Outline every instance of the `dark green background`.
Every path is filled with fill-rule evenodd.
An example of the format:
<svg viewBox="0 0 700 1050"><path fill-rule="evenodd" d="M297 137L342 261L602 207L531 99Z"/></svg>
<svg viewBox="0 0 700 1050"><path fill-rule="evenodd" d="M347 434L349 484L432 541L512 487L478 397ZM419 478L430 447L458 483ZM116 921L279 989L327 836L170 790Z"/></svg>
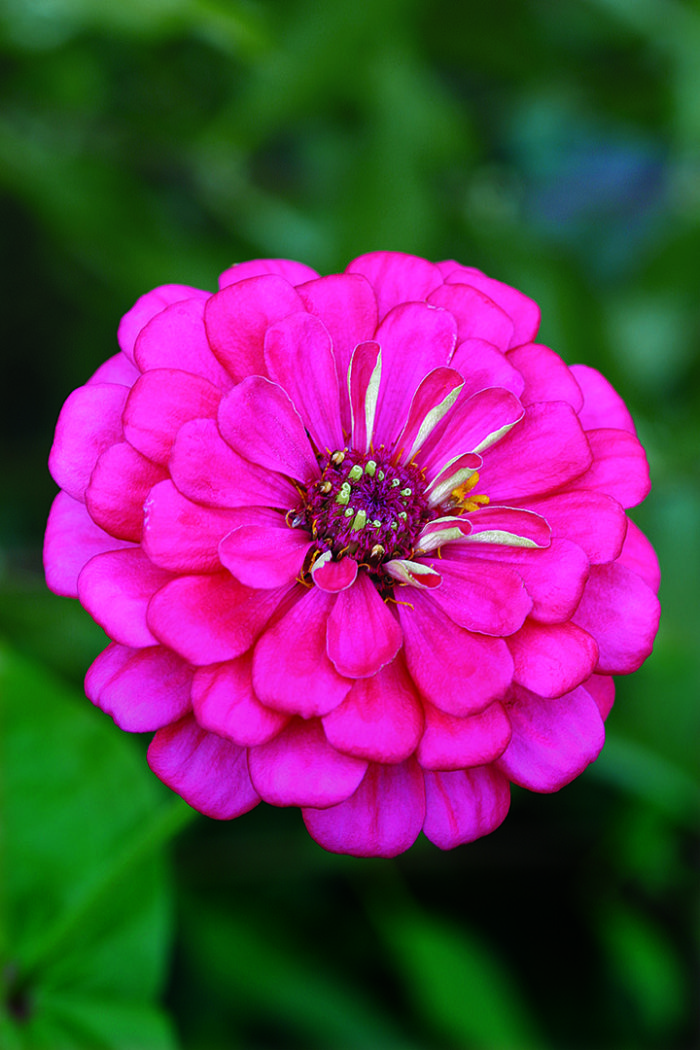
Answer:
<svg viewBox="0 0 700 1050"><path fill-rule="evenodd" d="M227 1050L231 1048L475 1048L479 1050L685 1050L697 1044L698 931L699 669L700 5L680 0L502 0L492 3L335 0L0 0L0 222L3 266L0 557L4 869L1 891L2 1050ZM218 271L244 258L287 255L332 273L360 253L380 247L460 260L522 288L543 306L541 338L564 356L602 368L630 404L652 465L653 494L634 515L661 553L663 617L654 656L636 676L619 684L605 751L595 766L558 796L535 796L516 789L506 825L487 839L445 854L422 841L397 861L364 861L327 855L308 838L298 813L263 806L230 825L198 818L159 785L144 766L145 739L125 737L81 695L82 675L105 639L77 604L45 592L40 556L43 525L55 490L45 466L56 417L64 398L116 349L116 323L138 295L160 283L181 282L214 289Z"/></svg>

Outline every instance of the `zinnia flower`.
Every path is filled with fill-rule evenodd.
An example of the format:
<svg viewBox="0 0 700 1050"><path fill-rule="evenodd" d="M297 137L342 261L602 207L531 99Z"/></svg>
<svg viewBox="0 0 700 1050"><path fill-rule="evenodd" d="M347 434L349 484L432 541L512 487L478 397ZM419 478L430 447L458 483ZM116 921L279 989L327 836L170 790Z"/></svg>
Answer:
<svg viewBox="0 0 700 1050"><path fill-rule="evenodd" d="M46 533L45 564L50 588L77 598L113 640L87 672L86 694L126 731L155 731L148 758L153 771L195 808L217 819L239 816L260 802L299 807L312 838L331 851L390 857L408 848L421 830L437 847L450 848L493 831L507 815L510 781L540 793L558 790L597 758L614 692L612 675L633 672L651 652L658 621L658 568L653 549L622 509L639 503L650 489L646 458L623 400L597 371L581 365L571 367L535 339L540 311L528 297L477 270L384 251L354 259L344 273L323 277L299 263L268 259L227 269L216 293L166 284L142 297L120 322L119 352L68 398L59 418L49 466L59 487Z"/></svg>

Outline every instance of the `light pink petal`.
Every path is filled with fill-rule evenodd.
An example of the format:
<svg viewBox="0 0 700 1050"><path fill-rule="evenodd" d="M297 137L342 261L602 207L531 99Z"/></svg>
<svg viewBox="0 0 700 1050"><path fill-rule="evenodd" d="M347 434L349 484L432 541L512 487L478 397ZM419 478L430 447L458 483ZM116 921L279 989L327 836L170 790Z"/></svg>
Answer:
<svg viewBox="0 0 700 1050"><path fill-rule="evenodd" d="M406 850L414 843L421 829L425 815L425 797L423 776L414 759L410 758L399 765L370 764L361 785L349 799L330 809L304 808L303 816L307 829L314 840L328 851L366 857L393 857Z"/></svg>
<svg viewBox="0 0 700 1050"><path fill-rule="evenodd" d="M528 510L490 504L470 513L467 518L472 528L462 541L455 547L455 551L478 552L484 546L495 546L506 548L547 548L552 540L549 524L543 516ZM502 552L507 556L508 550Z"/></svg>
<svg viewBox="0 0 700 1050"><path fill-rule="evenodd" d="M510 744L497 763L498 768L512 781L533 791L550 792L558 790L579 775L598 755L604 743L604 725L597 706L585 688L578 688L555 699L544 699L524 690L518 691L517 701L508 708L513 732Z"/></svg>
<svg viewBox="0 0 700 1050"><path fill-rule="evenodd" d="M503 351L513 344L514 321L487 294L465 283L459 284L445 284L431 293L428 298L429 303L449 311L457 321L459 342L474 338L483 340Z"/></svg>
<svg viewBox="0 0 700 1050"><path fill-rule="evenodd" d="M249 752L249 767L253 784L264 800L276 806L307 806L322 807L333 806L346 799L357 789L367 769L367 762L339 752L328 743L318 720L295 719L273 739L266 743L251 748Z"/></svg>
<svg viewBox="0 0 700 1050"><path fill-rule="evenodd" d="M330 335L320 320L303 310L294 314L267 329L264 342L264 355L269 376L287 392L317 448L331 451L343 448L344 442L340 419L339 387L335 361Z"/></svg>
<svg viewBox="0 0 700 1050"><path fill-rule="evenodd" d="M218 819L231 819L246 813L257 805L260 799L251 782L248 772L246 750L214 734L203 730L191 715L157 732L148 750L148 762L153 772L192 807L206 815Z"/></svg>
<svg viewBox="0 0 700 1050"><path fill-rule="evenodd" d="M466 453L450 460L438 473L434 474L426 489L427 500L431 507L436 507L443 503L452 493L482 467L483 461L481 457L474 453Z"/></svg>
<svg viewBox="0 0 700 1050"><path fill-rule="evenodd" d="M400 462L409 463L424 445L437 426L453 406L463 386L462 376L453 369L441 365L428 374L420 383L412 399L407 419L402 430L397 439L397 448L402 449Z"/></svg>
<svg viewBox="0 0 700 1050"><path fill-rule="evenodd" d="M500 637L512 634L521 627L532 606L532 600L525 589L522 578L514 568L494 562L487 564L476 559L465 561L454 561L449 558L451 548L447 547L445 558L439 560L427 559L428 563L441 573L442 585L430 592L431 600L458 625L474 632Z"/></svg>
<svg viewBox="0 0 700 1050"><path fill-rule="evenodd" d="M291 284L279 275L263 275L252 277L226 287L208 300L205 312L205 324L208 341L215 355L232 378L238 380L250 375L267 375L264 357L264 338L268 328L289 315L303 309L303 303Z"/></svg>
<svg viewBox="0 0 700 1050"><path fill-rule="evenodd" d="M623 400L601 373L587 365L572 365L571 370L583 393L584 405L578 416L585 430L604 428L618 428L636 436L636 429L632 418Z"/></svg>
<svg viewBox="0 0 700 1050"><path fill-rule="evenodd" d="M637 670L652 652L659 621L659 602L653 590L632 570L619 562L593 567L582 599L574 618L576 624L593 634L599 645L599 658L596 670L602 674L625 674Z"/></svg>
<svg viewBox="0 0 700 1050"><path fill-rule="evenodd" d="M74 499L64 492L59 492L52 504L45 534L43 556L47 585L55 594L78 598L78 577L85 564L96 555L117 549L132 548L131 543L113 538L93 522L84 504Z"/></svg>
<svg viewBox="0 0 700 1050"><path fill-rule="evenodd" d="M287 393L278 385L258 376L251 376L233 388L221 403L219 414L219 427L222 435L229 445L252 463L303 481L319 476L318 464L312 450L301 419Z"/></svg>
<svg viewBox="0 0 700 1050"><path fill-rule="evenodd" d="M132 308L122 317L118 331L118 341L121 349L129 359L133 360L135 342L140 332L150 320L170 304L194 298L205 300L209 298L211 293L185 285L169 284L157 288L140 297Z"/></svg>
<svg viewBox="0 0 700 1050"><path fill-rule="evenodd" d="M269 274L276 274L281 276L292 285L296 286L318 277L317 272L305 264L290 260L274 258L270 259L252 260L234 264L221 274L219 280L219 285L221 289L249 278Z"/></svg>
<svg viewBox="0 0 700 1050"><path fill-rule="evenodd" d="M572 487L590 489L600 491L614 498L624 507L635 506L647 496L651 487L648 464L644 450L636 436L625 431L614 429L597 429L586 432L594 459L590 469L576 480Z"/></svg>
<svg viewBox="0 0 700 1050"><path fill-rule="evenodd" d="M314 584L329 593L337 593L351 587L355 582L358 572L358 563L350 557L343 557L338 560L333 560L332 552L328 551L316 559L311 569L311 574Z"/></svg>
<svg viewBox="0 0 700 1050"><path fill-rule="evenodd" d="M340 674L353 678L364 678L374 674L382 667L393 660L401 646L402 634L398 621L391 613L367 574L360 571L353 586L339 593L328 618L327 643L328 655Z"/></svg>
<svg viewBox="0 0 700 1050"><path fill-rule="evenodd" d="M232 384L231 378L213 354L207 339L204 323L205 298L195 298L172 304L152 318L141 331L135 343L134 354L136 363L142 372L162 368L182 370L202 377L221 389L228 389Z"/></svg>
<svg viewBox="0 0 700 1050"><path fill-rule="evenodd" d="M440 587L442 583L442 576L438 570L424 562L412 561L408 559L393 559L383 564L383 568L386 573L403 585L424 590L430 590ZM433 533L426 540L426 546L430 546L430 540L435 538ZM455 530L450 529L445 530L448 534Z"/></svg>
<svg viewBox="0 0 700 1050"><path fill-rule="evenodd" d="M293 508L299 501L298 491L287 478L250 462L232 449L223 439L214 420L203 419L186 422L179 431L171 451L169 469L173 482L182 494L192 500L206 505L220 507L271 506L283 509Z"/></svg>
<svg viewBox="0 0 700 1050"><path fill-rule="evenodd" d="M423 727L423 712L412 682L401 659L397 659L370 677L357 680L343 702L322 719L325 734L330 743L340 751L368 760L384 763L396 763L404 760L416 749Z"/></svg>
<svg viewBox="0 0 700 1050"><path fill-rule="evenodd" d="M142 375L130 392L124 411L124 435L133 447L153 461L165 465L168 461L171 448L180 427L190 419L215 417L222 393L207 380L186 372L170 369L158 369Z"/></svg>
<svg viewBox="0 0 700 1050"><path fill-rule="evenodd" d="M349 692L352 682L338 673L327 655L326 646L326 633L328 617L336 598L314 586L272 627L262 636L255 649L253 669L254 691L262 703L275 709L309 718L326 714L339 704Z"/></svg>
<svg viewBox="0 0 700 1050"><path fill-rule="evenodd" d="M56 483L74 498L82 500L97 459L106 448L123 439L122 415L129 390L120 384L96 384L80 387L71 393L61 409L49 458L49 470Z"/></svg>
<svg viewBox="0 0 700 1050"><path fill-rule="evenodd" d="M508 744L511 734L510 723L502 703L496 701L477 714L459 718L444 712L425 700L425 729L416 755L422 767L429 770L459 770L474 766L482 766L497 759Z"/></svg>
<svg viewBox="0 0 700 1050"><path fill-rule="evenodd" d="M512 392L516 397L520 396L524 388L524 378L513 366L501 350L481 339L466 339L458 345L449 363L466 378L463 396L470 396L482 389L493 387L502 387Z"/></svg>
<svg viewBox="0 0 700 1050"><path fill-rule="evenodd" d="M467 452L481 453L505 437L511 429L523 419L523 408L518 399L509 391L499 388L489 388L480 391L468 398L460 401L454 410L430 438L420 457L420 463L430 477L441 470L454 457Z"/></svg>
<svg viewBox="0 0 700 1050"><path fill-rule="evenodd" d="M139 542L142 534L145 501L152 487L167 478L167 471L140 454L127 442L119 442L106 449L98 459L85 494L86 505L93 519L108 532L123 539Z"/></svg>
<svg viewBox="0 0 700 1050"><path fill-rule="evenodd" d="M222 564L242 583L250 587L265 588L278 587L292 582L301 572L305 558L312 544L308 533L301 529L291 529L285 526L284 517L277 515L277 522L267 522L263 524L244 524L234 529L220 541L219 556Z"/></svg>
<svg viewBox="0 0 700 1050"><path fill-rule="evenodd" d="M508 812L510 801L510 790L508 780L491 765L457 772L425 773L426 814L423 830L426 837L441 849L450 849L475 840L495 830L504 820Z"/></svg>
<svg viewBox="0 0 700 1050"><path fill-rule="evenodd" d="M521 373L526 383L520 399L524 405L542 401L564 401L570 404L574 411L579 412L583 405L583 396L580 388L569 367L553 350L541 344L529 343L507 352L507 360Z"/></svg>
<svg viewBox="0 0 700 1050"><path fill-rule="evenodd" d="M613 498L597 492L576 490L544 498L522 500L525 505L544 517L551 527L553 539L568 539L573 541L585 551L592 564L615 560L620 553L628 524L623 509Z"/></svg>
<svg viewBox="0 0 700 1050"><path fill-rule="evenodd" d="M148 623L155 636L164 644L173 649L196 667L232 659L240 655L250 648L275 612L281 600L289 594L289 587L270 590L254 590L244 586L226 574L211 576L184 576L173 580L159 591L151 601L148 611Z"/></svg>
<svg viewBox="0 0 700 1050"><path fill-rule="evenodd" d="M380 320L394 307L401 303L425 301L431 292L442 284L442 275L436 266L422 258L397 252L377 251L360 256L351 262L345 270L350 273L360 273L367 279L373 288L377 298Z"/></svg>
<svg viewBox="0 0 700 1050"><path fill-rule="evenodd" d="M252 652L227 662L195 670L192 688L192 703L197 721L203 728L229 739L238 745L247 747L264 743L276 736L289 720L288 716L264 707L255 696L252 685Z"/></svg>
<svg viewBox="0 0 700 1050"><path fill-rule="evenodd" d="M584 473L593 461L588 442L571 407L562 401L529 406L522 421L498 443L484 453L484 466L481 476L483 488L493 503L507 502L517 497L542 494L563 485Z"/></svg>
<svg viewBox="0 0 700 1050"><path fill-rule="evenodd" d="M361 451L369 452L372 442L382 367L381 360L381 349L378 343L371 341L359 343L354 349L348 371L348 395L350 404L351 436L352 447Z"/></svg>
<svg viewBox="0 0 700 1050"><path fill-rule="evenodd" d="M614 703L615 693L615 682L613 677L594 674L585 682L583 687L591 696L595 702L604 721L612 709Z"/></svg>
<svg viewBox="0 0 700 1050"><path fill-rule="evenodd" d="M192 669L174 653L160 646L137 649L128 648L113 643L98 656L88 671L85 682L85 690L89 699L113 718L118 727L129 732L151 732L180 719L191 710L190 695L193 673Z"/></svg>
<svg viewBox="0 0 700 1050"><path fill-rule="evenodd" d="M514 323L514 329L510 346L513 347L533 341L539 327L540 311L537 304L521 292L500 281L489 277L475 268L457 266L445 276L446 283L465 283L482 291L507 313Z"/></svg>
<svg viewBox="0 0 700 1050"><path fill-rule="evenodd" d="M642 578L654 592L658 593L660 582L660 569L657 555L650 541L632 520L628 518L628 525L624 543L619 559L619 564L624 565Z"/></svg>
<svg viewBox="0 0 700 1050"><path fill-rule="evenodd" d="M507 642L514 661L514 681L542 697L557 697L574 689L590 675L596 667L598 652L596 641L589 633L572 623L552 624L541 624L529 619L518 633L508 638Z"/></svg>
<svg viewBox="0 0 700 1050"><path fill-rule="evenodd" d="M502 698L510 685L513 673L513 662L503 639L473 634L458 626L450 619L423 593L411 590L409 603L400 600L398 606L409 672L422 695L442 710L459 717L483 711L493 700Z"/></svg>
<svg viewBox="0 0 700 1050"><path fill-rule="evenodd" d="M139 648L157 644L158 639L152 634L148 626L146 616L149 601L157 590L172 580L172 575L153 565L138 547L98 554L86 564L78 577L78 592L81 603L112 639L124 645Z"/></svg>
<svg viewBox="0 0 700 1050"><path fill-rule="evenodd" d="M118 352L100 365L85 385L92 385L99 383L117 384L126 386L130 388L139 376L140 372L126 355L122 352Z"/></svg>

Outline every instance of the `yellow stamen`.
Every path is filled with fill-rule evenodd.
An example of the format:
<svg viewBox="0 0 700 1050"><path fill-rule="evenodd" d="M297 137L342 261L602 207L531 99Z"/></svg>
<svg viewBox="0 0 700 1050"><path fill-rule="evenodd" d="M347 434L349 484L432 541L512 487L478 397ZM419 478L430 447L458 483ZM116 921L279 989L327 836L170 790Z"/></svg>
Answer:
<svg viewBox="0 0 700 1050"><path fill-rule="evenodd" d="M479 506L486 505L491 501L486 494L478 494L468 495L478 483L479 479L479 473L475 472L464 482L451 491L451 499L459 508L460 512L471 512L477 510Z"/></svg>

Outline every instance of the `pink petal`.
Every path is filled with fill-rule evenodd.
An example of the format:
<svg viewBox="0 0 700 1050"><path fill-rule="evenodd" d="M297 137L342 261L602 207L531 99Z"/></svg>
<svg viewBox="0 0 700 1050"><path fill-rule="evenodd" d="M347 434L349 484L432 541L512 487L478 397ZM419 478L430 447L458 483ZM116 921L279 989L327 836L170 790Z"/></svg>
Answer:
<svg viewBox="0 0 700 1050"><path fill-rule="evenodd" d="M51 506L44 542L43 556L47 585L55 594L78 598L78 576L85 564L96 555L117 549L132 548L131 543L113 538L94 523L84 504L74 499L64 492L59 492Z"/></svg>
<svg viewBox="0 0 700 1050"><path fill-rule="evenodd" d="M257 805L260 799L250 780L245 749L200 728L191 715L157 732L148 750L148 762L153 772L191 806L206 815L218 819L231 819L246 813Z"/></svg>
<svg viewBox="0 0 700 1050"><path fill-rule="evenodd" d="M297 286L319 276L315 270L305 264L290 260L274 258L270 259L252 260L234 264L222 273L219 279L219 285L221 289L249 278L269 274L276 274L281 276L292 285Z"/></svg>
<svg viewBox="0 0 700 1050"><path fill-rule="evenodd" d="M478 553L484 546L504 548L503 552L506 557L510 549L517 548L546 548L551 542L551 534L549 524L543 516L531 511L490 504L470 513L467 519L472 529L454 548L455 553Z"/></svg>
<svg viewBox="0 0 700 1050"><path fill-rule="evenodd" d="M299 480L305 481L319 476L318 464L312 450L301 419L288 395L281 387L260 376L251 376L233 388L221 403L219 414L219 427L222 435L232 448L253 463L273 471L279 471Z"/></svg>
<svg viewBox="0 0 700 1050"><path fill-rule="evenodd" d="M659 620L659 603L654 591L634 572L619 562L593 567L582 599L574 618L576 624L593 634L599 645L599 658L596 670L602 674L625 674L637 670L652 651Z"/></svg>
<svg viewBox="0 0 700 1050"><path fill-rule="evenodd" d="M408 464L424 445L437 426L453 406L463 385L462 376L453 369L443 366L433 370L421 381L412 399L407 419L396 443L398 448L403 450L400 461Z"/></svg>
<svg viewBox="0 0 700 1050"><path fill-rule="evenodd" d="M159 591L151 601L148 611L149 626L158 639L196 666L219 662L235 658L250 648L275 612L281 600L289 594L289 588L259 591L244 586L226 574L211 576L185 576L173 580Z"/></svg>
<svg viewBox="0 0 700 1050"><path fill-rule="evenodd" d="M513 321L487 294L465 283L453 284L444 285L432 292L428 298L429 303L449 311L457 321L459 342L474 338L483 340L503 351L513 344L512 340L514 328Z"/></svg>
<svg viewBox="0 0 700 1050"><path fill-rule="evenodd" d="M413 758L399 765L370 764L361 785L349 799L330 809L304 808L303 813L304 822L312 838L328 851L367 857L392 857L406 850L413 844L421 829L425 815L425 799L423 775Z"/></svg>
<svg viewBox="0 0 700 1050"><path fill-rule="evenodd" d="M445 771L465 769L474 766L484 766L498 758L507 746L511 736L510 722L502 704L496 701L477 714L460 718L446 713L428 702L424 702L425 714L425 728L417 753L418 761L424 769Z"/></svg>
<svg viewBox="0 0 700 1050"><path fill-rule="evenodd" d="M422 258L397 252L377 251L363 255L353 260L346 268L346 272L362 274L372 286L377 298L380 320L393 308L399 304L426 300L430 293L442 284L442 276L436 266Z"/></svg>
<svg viewBox="0 0 700 1050"><path fill-rule="evenodd" d="M265 361L270 377L287 392L317 448L331 451L343 448L345 443L341 426L338 378L330 335L319 319L304 311L292 315L267 329L264 344Z"/></svg>
<svg viewBox="0 0 700 1050"><path fill-rule="evenodd" d="M483 466L483 459L475 453L466 453L450 460L438 473L434 474L427 487L426 491L429 507L438 507L451 496L453 492Z"/></svg>
<svg viewBox="0 0 700 1050"><path fill-rule="evenodd" d="M421 455L420 462L429 477L443 468L454 457L467 452L481 453L503 438L523 417L523 408L518 399L509 391L498 388L489 388L478 392L470 397L459 402L455 409L431 437Z"/></svg>
<svg viewBox="0 0 700 1050"><path fill-rule="evenodd" d="M133 361L134 347L138 335L148 322L170 304L194 298L207 300L211 293L184 285L168 284L157 288L140 297L132 308L122 317L118 332L118 341L121 349L129 359Z"/></svg>
<svg viewBox="0 0 700 1050"><path fill-rule="evenodd" d="M264 355L264 338L268 328L289 315L303 309L302 301L290 283L279 275L261 275L252 277L228 286L210 298L205 309L205 323L208 340L215 355L232 378L238 381L250 375L266 375Z"/></svg>
<svg viewBox="0 0 700 1050"><path fill-rule="evenodd" d="M254 691L262 703L272 708L307 718L326 714L339 704L349 692L352 682L338 673L328 657L326 649L326 631L328 617L336 598L314 586L272 627L262 636L255 649L253 671Z"/></svg>
<svg viewBox="0 0 700 1050"><path fill-rule="evenodd" d="M173 481L182 494L195 502L215 507L268 506L290 509L299 503L299 492L288 479L279 474L251 463L236 452L221 438L216 421L209 419L191 421L181 426L171 451L169 469Z"/></svg>
<svg viewBox="0 0 700 1050"><path fill-rule="evenodd" d="M215 417L222 393L206 380L186 372L170 369L158 369L142 375L130 392L124 411L124 433L128 441L140 452L155 462L165 465L168 461L171 448L180 427L190 419Z"/></svg>
<svg viewBox="0 0 700 1050"><path fill-rule="evenodd" d="M93 385L97 383L117 384L131 387L141 373L123 352L119 352L108 359L95 371L85 385Z"/></svg>
<svg viewBox="0 0 700 1050"><path fill-rule="evenodd" d="M494 831L504 820L508 812L510 800L510 791L507 779L492 765L458 772L425 773L426 814L423 830L427 838L441 849L451 849L479 838Z"/></svg>
<svg viewBox="0 0 700 1050"><path fill-rule="evenodd" d="M333 806L346 799L355 791L364 776L367 765L366 761L338 752L328 743L318 720L305 721L297 718L267 743L250 748L249 765L251 777L256 789L267 803L279 806L307 806L322 807Z"/></svg>
<svg viewBox="0 0 700 1050"><path fill-rule="evenodd" d="M522 500L525 505L544 517L551 527L553 539L570 539L584 550L592 564L615 560L620 553L628 523L623 510L615 500L599 492L575 490L544 498Z"/></svg>
<svg viewBox="0 0 700 1050"><path fill-rule="evenodd" d="M396 763L404 760L416 749L423 727L423 712L411 680L401 660L397 659L370 677L357 680L343 702L322 719L325 734L332 746L345 753L371 761L386 763Z"/></svg>
<svg viewBox="0 0 700 1050"><path fill-rule="evenodd" d="M618 562L630 569L642 578L653 591L657 594L660 583L660 569L657 555L650 541L632 520L628 518L628 525L624 543Z"/></svg>
<svg viewBox="0 0 700 1050"><path fill-rule="evenodd" d="M524 389L524 381L522 376L511 364L506 355L491 344L481 339L466 339L458 345L449 363L466 378L463 396L470 396L482 389L493 387L501 387L510 391L518 398Z"/></svg>
<svg viewBox="0 0 700 1050"><path fill-rule="evenodd" d="M311 576L315 585L329 593L337 593L345 590L354 584L358 574L358 563L350 557L342 557L337 561L333 560L331 552L327 551L315 560L311 568Z"/></svg>
<svg viewBox="0 0 700 1050"><path fill-rule="evenodd" d="M96 384L80 387L72 392L61 409L49 458L49 470L56 483L74 498L82 500L97 459L106 448L123 439L122 415L129 390L119 384Z"/></svg>
<svg viewBox="0 0 700 1050"><path fill-rule="evenodd" d="M85 690L89 699L113 718L118 727L129 732L151 732L180 719L191 710L190 695L193 673L191 668L175 654L160 646L135 650L113 643L100 654L89 669L85 682Z"/></svg>
<svg viewBox="0 0 700 1050"><path fill-rule="evenodd" d="M426 589L432 589L440 587L442 583L442 576L435 568L422 562L413 561L406 559L393 559L383 564L383 569L388 575L402 584L415 588ZM426 546L430 546L430 542L435 540L435 534L431 532L425 540ZM455 530L451 528L447 530L439 530L442 538Z"/></svg>
<svg viewBox="0 0 700 1050"><path fill-rule="evenodd" d="M583 393L584 399L583 409L578 413L584 430L603 428L614 428L626 431L636 437L636 429L631 416L623 400L608 381L597 370L585 365L573 365L570 369Z"/></svg>
<svg viewBox="0 0 700 1050"><path fill-rule="evenodd" d="M518 691L517 700L508 708L513 732L511 743L497 763L498 768L512 781L533 791L550 792L558 790L577 776L597 757L604 743L604 726L597 706L585 688L578 688L555 699L545 699L523 690Z"/></svg>
<svg viewBox="0 0 700 1050"><path fill-rule="evenodd" d="M149 601L156 592L173 578L170 574L152 564L140 548L130 548L97 555L86 564L78 577L78 592L81 603L111 638L124 645L139 648L156 644L158 640L151 632L147 624L146 615Z"/></svg>
<svg viewBox="0 0 700 1050"><path fill-rule="evenodd" d="M227 389L232 385L230 377L213 354L208 342L204 325L205 298L195 298L172 304L151 319L141 331L136 341L134 352L135 361L142 372L163 368L180 370L200 376L220 388Z"/></svg>
<svg viewBox="0 0 700 1050"><path fill-rule="evenodd" d="M378 343L370 341L358 344L353 351L348 371L348 392L350 404L351 434L352 447L368 453L372 444L382 366L381 361L381 349Z"/></svg>
<svg viewBox="0 0 700 1050"><path fill-rule="evenodd" d="M247 747L264 743L276 736L289 720L288 716L264 707L255 696L252 685L252 652L230 661L196 670L192 687L192 702L196 719L203 728L231 740L238 745Z"/></svg>
<svg viewBox="0 0 700 1050"><path fill-rule="evenodd" d="M142 534L145 501L152 487L167 477L167 471L140 454L127 442L119 442L106 449L98 459L85 494L86 505L93 519L108 532L123 539L139 542Z"/></svg>
<svg viewBox="0 0 700 1050"><path fill-rule="evenodd" d="M450 548L446 548L446 557L440 560L427 559L429 564L441 573L442 585L431 592L431 600L459 626L478 633L501 637L512 634L521 627L532 606L532 600L525 589L522 578L514 568L494 562L488 565L475 559L467 561L454 561L449 559Z"/></svg>
<svg viewBox="0 0 700 1050"><path fill-rule="evenodd" d="M483 485L492 502L508 502L515 498L545 493L563 485L584 473L593 461L588 442L571 407L562 401L530 405L522 421L497 444L484 453L484 468L481 474Z"/></svg>
<svg viewBox="0 0 700 1050"><path fill-rule="evenodd" d="M448 285L454 283L465 283L482 291L507 313L514 323L514 330L510 346L514 347L533 340L539 327L540 313L538 305L531 299L519 291L502 282L487 276L478 270L470 267L457 266L444 277Z"/></svg>
<svg viewBox="0 0 700 1050"><path fill-rule="evenodd" d="M393 660L401 646L402 640L401 628L367 574L360 572L353 586L338 593L328 619L327 640L328 655L340 674L353 678L363 678L375 674L379 669Z"/></svg>
<svg viewBox="0 0 700 1050"><path fill-rule="evenodd" d="M283 516L277 515L277 522L267 522L263 524L245 524L235 528L222 539L219 546L219 555L222 563L239 581L247 586L265 589L292 583L301 572L306 556L312 545L309 534L301 529L291 529L286 527Z"/></svg>
<svg viewBox="0 0 700 1050"><path fill-rule="evenodd" d="M595 674L585 681L583 688L588 692L595 702L604 721L612 709L614 703L615 693L615 682L613 677Z"/></svg>
<svg viewBox="0 0 700 1050"><path fill-rule="evenodd" d="M579 412L584 404L581 389L568 366L553 350L541 344L529 343L507 352L507 359L521 374L525 380L525 387L520 399L524 405L545 401L564 401L570 404L574 411Z"/></svg>
<svg viewBox="0 0 700 1050"><path fill-rule="evenodd" d="M624 507L635 506L647 496L651 487L648 464L644 450L635 435L622 430L612 429L588 430L587 435L594 459L590 469L576 480L572 487L590 489L600 491L614 498Z"/></svg>
<svg viewBox="0 0 700 1050"><path fill-rule="evenodd" d="M425 595L417 591L410 591L410 603L399 602L398 606L409 672L422 695L442 710L459 717L483 711L493 700L502 698L511 683L513 672L513 663L504 640L473 634L456 625Z"/></svg>
<svg viewBox="0 0 700 1050"><path fill-rule="evenodd" d="M598 646L592 636L572 623L552 624L540 624L529 619L519 632L506 640L514 661L514 681L542 697L557 697L574 689L592 673L596 666L598 655Z"/></svg>

